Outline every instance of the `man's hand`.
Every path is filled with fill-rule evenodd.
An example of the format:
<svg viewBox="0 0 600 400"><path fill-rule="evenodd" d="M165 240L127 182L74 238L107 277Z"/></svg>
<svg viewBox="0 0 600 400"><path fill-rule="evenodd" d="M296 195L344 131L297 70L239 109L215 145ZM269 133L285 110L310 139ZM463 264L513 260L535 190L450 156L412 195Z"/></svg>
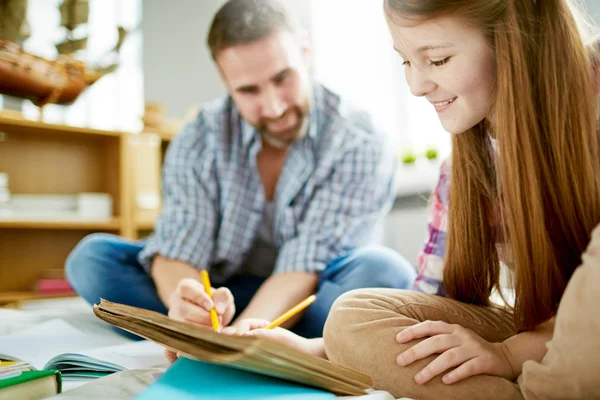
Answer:
<svg viewBox="0 0 600 400"><path fill-rule="evenodd" d="M211 326L210 310L214 307L217 312L221 326L225 327L230 323L235 313L234 299L232 293L225 287L213 289L212 300L205 291L202 283L195 279L189 278L185 278L180 281L175 290L169 297L169 302L170 306L168 316L176 320L183 321L205 326Z"/></svg>

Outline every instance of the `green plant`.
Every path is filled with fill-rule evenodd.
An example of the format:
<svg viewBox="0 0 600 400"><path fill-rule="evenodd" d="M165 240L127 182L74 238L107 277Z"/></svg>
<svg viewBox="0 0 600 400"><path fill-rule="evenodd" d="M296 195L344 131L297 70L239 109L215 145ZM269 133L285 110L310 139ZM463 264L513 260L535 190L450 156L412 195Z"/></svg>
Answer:
<svg viewBox="0 0 600 400"><path fill-rule="evenodd" d="M411 152L408 152L404 154L401 159L404 164L414 164L416 161L417 157L415 153Z"/></svg>
<svg viewBox="0 0 600 400"><path fill-rule="evenodd" d="M431 148L427 150L425 154L425 157L430 160L434 160L437 159L438 155L438 151L436 149L432 148Z"/></svg>

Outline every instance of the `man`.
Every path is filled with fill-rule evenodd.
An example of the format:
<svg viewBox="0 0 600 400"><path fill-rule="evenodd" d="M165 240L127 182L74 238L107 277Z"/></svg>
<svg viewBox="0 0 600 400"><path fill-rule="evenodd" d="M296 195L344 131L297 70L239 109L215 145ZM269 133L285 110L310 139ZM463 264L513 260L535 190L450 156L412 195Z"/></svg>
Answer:
<svg viewBox="0 0 600 400"><path fill-rule="evenodd" d="M208 45L229 96L204 107L195 122L188 125L170 145L164 165L164 206L152 236L142 245L100 233L84 239L68 258L66 268L71 285L87 302L97 302L101 298L158 311L177 319L210 326L209 311L214 305L224 326L247 317L271 320L316 291L317 301L300 316L283 325L306 337L320 336L328 312L335 298L349 290L362 287L410 288L415 275L413 268L395 252L381 248L359 248L369 242L375 227L389 209L394 196L394 158L382 135L375 131L366 115L343 104L339 97L311 80L309 41L280 2L264 0L230 0L217 12L208 35ZM215 290L211 301L199 281L201 269L208 269L213 283L224 287Z"/></svg>

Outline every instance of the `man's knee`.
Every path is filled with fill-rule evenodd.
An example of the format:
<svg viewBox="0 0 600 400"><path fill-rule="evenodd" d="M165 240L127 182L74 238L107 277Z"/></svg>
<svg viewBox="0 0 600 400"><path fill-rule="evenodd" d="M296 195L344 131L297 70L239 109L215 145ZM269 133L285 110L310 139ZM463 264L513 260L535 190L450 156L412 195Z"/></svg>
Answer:
<svg viewBox="0 0 600 400"><path fill-rule="evenodd" d="M111 241L114 236L102 233L94 233L83 238L71 252L67 258L65 264L65 270L67 278L71 284L76 288L81 281L86 276L94 273L97 266L97 261L99 255L107 252L111 246Z"/></svg>
<svg viewBox="0 0 600 400"><path fill-rule="evenodd" d="M401 289L406 289L411 287L416 277L416 272L414 268L407 260L394 250L381 246L371 246L357 250L356 257L354 261L354 267L357 271L355 273L361 276L361 279L364 283L363 287L385 287Z"/></svg>

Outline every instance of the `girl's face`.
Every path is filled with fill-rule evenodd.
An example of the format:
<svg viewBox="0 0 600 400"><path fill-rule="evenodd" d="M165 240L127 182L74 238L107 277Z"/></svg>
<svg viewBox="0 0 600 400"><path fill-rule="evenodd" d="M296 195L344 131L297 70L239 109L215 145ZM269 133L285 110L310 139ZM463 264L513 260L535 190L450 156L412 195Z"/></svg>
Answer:
<svg viewBox="0 0 600 400"><path fill-rule="evenodd" d="M445 17L416 23L397 15L387 18L388 26L392 36L395 49L404 60L406 78L412 93L416 96L424 96L435 108L445 130L453 134L463 133L491 115L493 98L496 81L496 71L495 54L481 30L466 25L456 18Z"/></svg>

